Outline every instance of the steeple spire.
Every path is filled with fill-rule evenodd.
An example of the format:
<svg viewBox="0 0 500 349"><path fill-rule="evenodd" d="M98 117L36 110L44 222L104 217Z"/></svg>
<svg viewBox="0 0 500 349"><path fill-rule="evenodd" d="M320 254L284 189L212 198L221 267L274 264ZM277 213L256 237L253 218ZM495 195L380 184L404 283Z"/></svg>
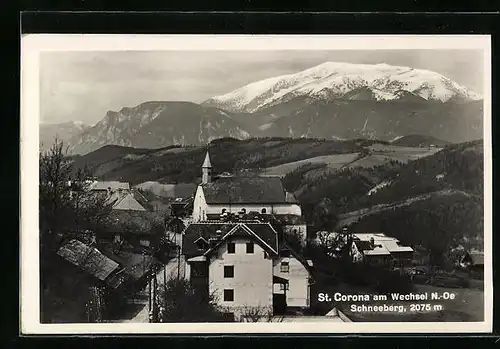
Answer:
<svg viewBox="0 0 500 349"><path fill-rule="evenodd" d="M212 168L208 150L207 151L202 167L202 184L207 184L211 182Z"/></svg>
<svg viewBox="0 0 500 349"><path fill-rule="evenodd" d="M203 163L202 168L210 168L212 167L210 159L208 149Z"/></svg>

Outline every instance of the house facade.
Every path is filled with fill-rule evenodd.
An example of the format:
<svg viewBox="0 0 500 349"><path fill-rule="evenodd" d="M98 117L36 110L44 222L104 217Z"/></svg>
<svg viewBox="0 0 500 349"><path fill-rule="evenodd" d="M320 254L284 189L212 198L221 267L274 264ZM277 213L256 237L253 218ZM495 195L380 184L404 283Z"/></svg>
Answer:
<svg viewBox="0 0 500 349"><path fill-rule="evenodd" d="M266 316L282 312L289 308L308 308L310 303L310 262L304 261L281 242L276 231L269 223L253 222L225 223L217 222L191 223L183 233L182 252L187 264L185 277L194 285L201 287L214 296L218 305L224 312L233 314L236 319L243 319L251 312Z"/></svg>
<svg viewBox="0 0 500 349"><path fill-rule="evenodd" d="M253 177L231 176L218 178L216 181L212 180L212 166L208 152L202 167L202 182L197 188L194 200L193 209L193 221L205 221L209 215L228 213L251 212L257 212L263 214L288 215L301 216L302 212L300 207L292 194L285 191L279 178L265 177Z"/></svg>
<svg viewBox="0 0 500 349"><path fill-rule="evenodd" d="M287 280L287 283L279 283L273 284L273 293L285 296L287 308L306 308L310 307L310 283L311 285L310 273L306 265L297 258L292 255L287 257L285 252L285 256L278 258L273 261L273 275Z"/></svg>

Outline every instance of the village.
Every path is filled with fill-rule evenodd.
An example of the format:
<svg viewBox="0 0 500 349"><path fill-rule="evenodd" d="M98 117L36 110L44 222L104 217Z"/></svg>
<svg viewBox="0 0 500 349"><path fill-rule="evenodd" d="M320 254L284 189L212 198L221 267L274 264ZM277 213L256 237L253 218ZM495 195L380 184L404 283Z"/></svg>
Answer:
<svg viewBox="0 0 500 349"><path fill-rule="evenodd" d="M318 294L342 289L337 278L351 279L362 286L360 275L382 275L396 292L399 285L408 293L414 283L445 287L467 287L470 274L484 266L482 254L471 250L461 254L457 262L457 270L463 270L463 276L450 277L430 270L423 257L413 248L381 232L352 232L346 227L338 231L319 231L305 221L300 203L284 189L280 178L224 174L215 176L208 150L200 168L201 182L162 198L149 191L118 181L85 180L88 191L112 207L108 218L112 223L103 231L64 237L56 251L64 267L57 271L69 286L81 290L89 290L84 309L78 309L86 322L165 322L202 321L253 322L322 321L345 322L357 321L344 311L343 302L320 302ZM67 181L72 195L78 195L78 183ZM211 308L206 311L189 313L181 307ZM373 292L385 292L382 286Z"/></svg>

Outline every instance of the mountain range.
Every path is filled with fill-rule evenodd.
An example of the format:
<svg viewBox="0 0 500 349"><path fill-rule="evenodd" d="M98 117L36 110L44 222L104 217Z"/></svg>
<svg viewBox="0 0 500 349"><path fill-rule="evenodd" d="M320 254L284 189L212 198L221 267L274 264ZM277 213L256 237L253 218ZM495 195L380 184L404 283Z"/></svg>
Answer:
<svg viewBox="0 0 500 349"><path fill-rule="evenodd" d="M40 149L45 150L49 148L54 142L56 138L66 143L71 139L79 136L83 132L87 130L91 126L78 121L70 121L68 122L52 124L40 124L40 136L39 141Z"/></svg>
<svg viewBox="0 0 500 349"><path fill-rule="evenodd" d="M208 100L203 104L216 106L230 111L247 112L253 112L290 101L299 96L307 96L316 100L329 100L339 98L347 100L398 101L414 102L423 101L436 101L443 102L480 100L480 96L464 87L437 73L426 70L380 64L374 65L331 62L327 62L295 74L279 76L252 83L221 96L217 96Z"/></svg>
<svg viewBox="0 0 500 349"><path fill-rule="evenodd" d="M102 120L93 126L66 134L70 152L77 154L85 154L106 145L117 145L144 148L159 148L171 145L204 145L217 138L229 137L240 139L259 137L319 138L334 140L366 138L390 141L406 135L417 134L434 137L447 142L460 142L482 138L483 102L480 95L437 73L425 70L379 64L373 65L327 62L298 73L274 77L252 83L220 96L216 96L198 104L190 102L158 101L146 102L134 107L125 107L118 111L108 111ZM41 139L46 139L47 127L40 127Z"/></svg>

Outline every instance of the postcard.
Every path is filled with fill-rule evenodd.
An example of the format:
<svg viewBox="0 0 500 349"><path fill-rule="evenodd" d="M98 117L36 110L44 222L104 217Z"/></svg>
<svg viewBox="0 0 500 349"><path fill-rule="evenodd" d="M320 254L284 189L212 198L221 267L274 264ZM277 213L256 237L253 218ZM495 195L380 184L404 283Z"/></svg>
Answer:
<svg viewBox="0 0 500 349"><path fill-rule="evenodd" d="M484 333L492 331L492 219L491 68L490 37L486 35L319 35L23 35L21 39L21 270L20 274L21 332L25 334L171 334L292 333L299 334L384 333Z"/></svg>

